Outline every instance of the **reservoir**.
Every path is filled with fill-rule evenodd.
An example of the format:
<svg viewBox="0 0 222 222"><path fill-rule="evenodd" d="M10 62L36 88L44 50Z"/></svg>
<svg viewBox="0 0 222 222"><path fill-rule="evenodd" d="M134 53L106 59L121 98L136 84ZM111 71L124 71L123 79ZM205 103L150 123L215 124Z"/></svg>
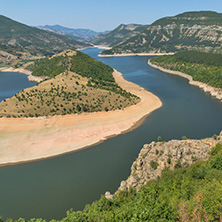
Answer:
<svg viewBox="0 0 222 222"><path fill-rule="evenodd" d="M37 83L35 82L29 82L27 78L27 75L19 73L11 72L0 72L0 102L6 98L12 97L14 95L18 92L25 88L31 87L35 85Z"/></svg>
<svg viewBox="0 0 222 222"><path fill-rule="evenodd" d="M164 73L149 66L147 62L150 57L146 56L115 57L105 58L98 57L98 54L103 50L95 48L83 50L83 52L109 65L123 73L124 78L139 85L152 92L161 99L163 106L147 117L141 126L130 132L111 138L100 144L87 149L54 158L23 164L0 167L0 215L4 218L11 218L16 219L20 217L27 218L61 219L66 216L66 211L70 209L79 210L83 209L86 204L89 204L98 199L107 191L114 193L119 186L121 181L126 179L129 175L131 166L143 145L157 139L159 135L166 141L172 139L179 139L183 136L190 138L202 138L211 136L219 133L222 129L222 103L212 97L197 87L189 85L187 80L181 77ZM25 85L20 88L16 88L19 84L12 86L10 78L8 74L0 73L0 78L4 74L7 81L7 84L2 84L2 80L0 79L0 95L2 99L12 95L22 88L31 86ZM26 81L26 75L21 82ZM19 78L20 74L13 73Z"/></svg>

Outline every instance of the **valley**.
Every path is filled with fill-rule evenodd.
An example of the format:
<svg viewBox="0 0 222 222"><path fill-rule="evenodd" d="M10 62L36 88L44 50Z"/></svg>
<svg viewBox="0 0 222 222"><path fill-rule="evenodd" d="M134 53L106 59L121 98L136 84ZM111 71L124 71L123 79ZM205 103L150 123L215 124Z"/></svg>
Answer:
<svg viewBox="0 0 222 222"><path fill-rule="evenodd" d="M214 11L191 11L161 18L150 24L121 24L112 31L96 32L89 29L73 29L58 25L44 26L37 28L22 24L4 16L0 16L1 25L0 48L0 71L0 89L0 175L3 181L0 185L1 204L0 221L10 218L18 222L33 221L132 221L220 221L222 216L221 211L221 177L222 149L221 145L222 81L221 69L222 14ZM26 84L22 74L10 73L11 71L25 73L30 81L39 81Z"/></svg>

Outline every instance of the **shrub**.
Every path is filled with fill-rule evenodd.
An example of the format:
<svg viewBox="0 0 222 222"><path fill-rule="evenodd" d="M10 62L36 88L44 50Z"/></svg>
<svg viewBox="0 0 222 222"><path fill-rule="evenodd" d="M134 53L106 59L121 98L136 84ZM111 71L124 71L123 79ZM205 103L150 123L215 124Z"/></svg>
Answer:
<svg viewBox="0 0 222 222"><path fill-rule="evenodd" d="M171 164L171 158L170 157L167 159L167 163L170 164Z"/></svg>
<svg viewBox="0 0 222 222"><path fill-rule="evenodd" d="M157 142L161 142L162 140L161 136L158 136L157 140L159 141Z"/></svg>
<svg viewBox="0 0 222 222"><path fill-rule="evenodd" d="M152 160L150 163L150 165L155 171L159 165L158 163Z"/></svg>

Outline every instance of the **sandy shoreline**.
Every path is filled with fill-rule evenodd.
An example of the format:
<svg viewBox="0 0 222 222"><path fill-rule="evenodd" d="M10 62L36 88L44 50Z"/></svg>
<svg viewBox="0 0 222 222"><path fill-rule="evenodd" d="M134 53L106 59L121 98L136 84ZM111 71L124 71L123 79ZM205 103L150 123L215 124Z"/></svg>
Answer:
<svg viewBox="0 0 222 222"><path fill-rule="evenodd" d="M121 110L105 112L74 114L63 116L59 116L32 118L0 118L0 165L13 164L47 158L82 149L82 148L90 146L104 140L108 137L120 134L130 129L143 118L162 105L162 104L158 97L147 91L141 87L125 80L119 72L115 71L113 75L117 83L124 89L140 97L141 101L137 104Z"/></svg>
<svg viewBox="0 0 222 222"><path fill-rule="evenodd" d="M99 57L115 57L130 56L153 56L168 55L172 55L175 53L125 53L121 54L117 54L109 55L105 55L99 54Z"/></svg>
<svg viewBox="0 0 222 222"><path fill-rule="evenodd" d="M15 72L25 74L28 76L28 80L31 81L40 82L45 79L49 77L43 76L33 76L31 71L27 70L23 68L15 68L11 67L7 68L8 67L2 67L1 69L0 67L0 71L3 72Z"/></svg>
<svg viewBox="0 0 222 222"><path fill-rule="evenodd" d="M189 75L181 72L179 71L175 71L163 68L150 62L150 60L148 60L148 64L154 68L167 73L176 75L180 76L189 80L189 84L197 86L203 90L205 92L207 92L211 94L211 96L215 97L221 101L222 103L222 89L214 87L211 86L205 83L200 82L198 81L194 81L192 77L192 76Z"/></svg>

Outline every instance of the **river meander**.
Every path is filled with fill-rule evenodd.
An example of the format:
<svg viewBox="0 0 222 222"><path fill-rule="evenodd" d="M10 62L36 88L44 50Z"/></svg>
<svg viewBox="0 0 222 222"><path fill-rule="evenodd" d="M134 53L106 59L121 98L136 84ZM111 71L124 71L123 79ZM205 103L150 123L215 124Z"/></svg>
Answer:
<svg viewBox="0 0 222 222"><path fill-rule="evenodd" d="M141 86L152 92L160 98L164 105L147 117L141 126L131 132L114 137L100 144L87 149L50 159L29 163L10 166L0 167L0 214L5 218L9 217L15 219L20 217L27 218L39 217L47 219L60 219L65 216L66 211L71 208L75 210L81 210L85 205L97 199L107 191L114 192L118 187L121 181L127 178L130 173L130 168L143 145L157 139L159 135L165 140L180 138L184 136L191 138L201 138L211 136L220 132L222 128L222 103L212 97L198 88L188 84L188 80L156 70L149 66L147 62L150 57L146 56L116 57L100 58L96 55L102 50L95 48L82 50L89 55L109 65L123 73L124 78ZM4 95L1 97L7 97L7 86L0 81L0 92L4 87ZM8 91L17 92L17 88L13 89L9 79L8 82ZM28 87L28 84L20 88ZM19 85L17 80L16 88Z"/></svg>

